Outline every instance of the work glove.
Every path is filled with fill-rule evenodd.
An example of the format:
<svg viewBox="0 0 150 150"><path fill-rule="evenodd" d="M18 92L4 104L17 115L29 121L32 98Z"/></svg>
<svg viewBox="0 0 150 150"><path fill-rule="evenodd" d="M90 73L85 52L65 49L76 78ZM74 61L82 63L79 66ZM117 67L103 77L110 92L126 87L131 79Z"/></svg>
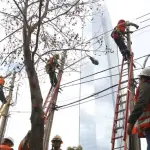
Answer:
<svg viewBox="0 0 150 150"><path fill-rule="evenodd" d="M137 25L136 28L137 29L140 27Z"/></svg>

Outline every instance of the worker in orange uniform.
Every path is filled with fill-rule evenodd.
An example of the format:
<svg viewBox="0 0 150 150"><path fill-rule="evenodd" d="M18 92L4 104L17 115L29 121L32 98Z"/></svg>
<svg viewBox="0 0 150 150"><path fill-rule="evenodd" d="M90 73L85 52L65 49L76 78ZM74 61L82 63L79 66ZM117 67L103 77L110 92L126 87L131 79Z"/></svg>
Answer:
<svg viewBox="0 0 150 150"><path fill-rule="evenodd" d="M57 82L56 72L56 68L60 67L59 66L58 62L59 56L59 54L55 54L54 56L49 59L46 65L46 72L49 74L51 85L55 87L56 86L58 81Z"/></svg>
<svg viewBox="0 0 150 150"><path fill-rule="evenodd" d="M139 26L133 23L126 21L122 19L120 20L119 20L117 25L114 29L111 34L111 38L112 37L119 48L121 53L125 60L126 62L127 58L128 60L130 56L130 52L126 45L124 41L125 34L127 34L126 30L127 26L133 26L137 28L138 30ZM130 33L134 33L132 32L130 31Z"/></svg>
<svg viewBox="0 0 150 150"><path fill-rule="evenodd" d="M2 144L0 146L0 150L13 150L12 146L13 147L14 146L14 142L12 138L10 137L6 137L8 138L4 138L2 141Z"/></svg>
<svg viewBox="0 0 150 150"><path fill-rule="evenodd" d="M60 136L59 135L55 135L57 136L54 136L51 142L52 142L52 149L50 150L62 150L60 149L62 142L63 144L63 142Z"/></svg>
<svg viewBox="0 0 150 150"><path fill-rule="evenodd" d="M128 126L127 130L129 135L132 134L138 133L138 137L141 138L146 138L147 142L147 150L150 150L150 69L149 67L144 69L143 69L141 73L140 74L140 82L138 88L137 88L134 100L135 104L134 110L132 112L128 120Z"/></svg>
<svg viewBox="0 0 150 150"><path fill-rule="evenodd" d="M29 145L30 139L31 131L30 129L22 141L20 142L18 150L29 150Z"/></svg>
<svg viewBox="0 0 150 150"><path fill-rule="evenodd" d="M3 87L5 82L4 77L0 76L0 99L3 104L4 104L6 103L6 99L3 91Z"/></svg>

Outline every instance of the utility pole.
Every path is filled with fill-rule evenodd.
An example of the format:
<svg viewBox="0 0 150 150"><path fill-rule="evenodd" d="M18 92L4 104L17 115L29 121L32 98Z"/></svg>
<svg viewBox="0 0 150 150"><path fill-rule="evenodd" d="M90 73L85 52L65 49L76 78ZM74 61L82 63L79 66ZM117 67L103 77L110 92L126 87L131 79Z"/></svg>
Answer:
<svg viewBox="0 0 150 150"><path fill-rule="evenodd" d="M137 135L138 134L129 136L129 150L141 150L140 140ZM129 98L130 106L130 112L132 112L134 108L134 105L133 100L135 93L134 74L132 71L131 84L130 89L127 90L130 90L131 93ZM131 54L132 52L131 45L131 41L130 32L129 34L130 29L128 25L127 30L127 44L128 48L130 51ZM129 69L130 63L128 60L128 72L129 74Z"/></svg>
<svg viewBox="0 0 150 150"><path fill-rule="evenodd" d="M49 115L47 119L47 121L45 127L44 135L43 148L44 150L48 150L49 142L49 140L51 132L53 120L54 116L55 108L57 100L59 90L60 84L60 83L62 76L64 68L65 62L67 55L67 51L64 51L62 55L61 63L59 72L57 77L58 81L58 85L59 83L58 87L55 92L53 104L51 104L55 107L51 107L49 111Z"/></svg>
<svg viewBox="0 0 150 150"><path fill-rule="evenodd" d="M6 107L2 115L2 118L0 128L0 143L1 143L5 133L7 123L9 114L9 110L10 104L12 100L13 90L15 81L16 73L15 71L12 76L10 87L9 91L9 95L6 97L8 97L7 102L5 105L6 105ZM4 105L3 107L5 107Z"/></svg>

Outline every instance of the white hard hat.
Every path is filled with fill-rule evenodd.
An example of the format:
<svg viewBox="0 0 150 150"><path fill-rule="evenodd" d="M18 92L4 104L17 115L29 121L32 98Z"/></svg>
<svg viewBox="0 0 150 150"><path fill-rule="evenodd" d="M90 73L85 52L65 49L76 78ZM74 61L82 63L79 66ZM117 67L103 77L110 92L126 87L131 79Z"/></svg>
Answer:
<svg viewBox="0 0 150 150"><path fill-rule="evenodd" d="M139 75L140 76L145 76L150 77L150 67L146 67L148 68L144 68Z"/></svg>
<svg viewBox="0 0 150 150"><path fill-rule="evenodd" d="M53 137L52 142L55 141L60 141L62 144L63 142L60 136L58 135L57 135Z"/></svg>
<svg viewBox="0 0 150 150"><path fill-rule="evenodd" d="M7 141L7 140L11 142L12 144L12 146L14 146L14 142L13 138L9 137L5 137L4 139L3 137L3 142Z"/></svg>

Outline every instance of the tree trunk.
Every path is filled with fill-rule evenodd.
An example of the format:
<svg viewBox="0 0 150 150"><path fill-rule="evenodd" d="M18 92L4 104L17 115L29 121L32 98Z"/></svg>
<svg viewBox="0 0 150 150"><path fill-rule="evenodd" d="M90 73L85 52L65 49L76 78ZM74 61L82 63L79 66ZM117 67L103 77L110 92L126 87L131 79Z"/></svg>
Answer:
<svg viewBox="0 0 150 150"><path fill-rule="evenodd" d="M30 90L32 107L31 120L31 133L30 146L30 150L43 150L43 143L44 127L43 112L42 105L43 101L41 92L39 84L37 75L35 70L34 63L32 60L30 48L31 35L28 30L25 24L24 23L23 34L23 38L24 44L23 48L24 54L24 61L26 70L28 77Z"/></svg>

